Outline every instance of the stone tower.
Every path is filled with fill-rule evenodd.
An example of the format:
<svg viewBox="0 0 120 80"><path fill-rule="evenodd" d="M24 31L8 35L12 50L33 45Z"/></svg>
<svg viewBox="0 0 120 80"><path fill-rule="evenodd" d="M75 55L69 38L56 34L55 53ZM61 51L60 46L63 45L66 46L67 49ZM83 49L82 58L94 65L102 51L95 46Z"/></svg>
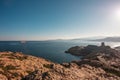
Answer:
<svg viewBox="0 0 120 80"><path fill-rule="evenodd" d="M103 41L101 44L101 47L105 47L105 43Z"/></svg>

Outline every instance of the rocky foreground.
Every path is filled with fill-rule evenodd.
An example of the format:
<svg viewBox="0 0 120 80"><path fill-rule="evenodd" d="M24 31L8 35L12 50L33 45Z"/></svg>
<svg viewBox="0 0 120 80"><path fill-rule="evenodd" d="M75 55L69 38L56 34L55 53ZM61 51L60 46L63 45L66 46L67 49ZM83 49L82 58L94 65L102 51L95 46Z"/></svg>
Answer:
<svg viewBox="0 0 120 80"><path fill-rule="evenodd" d="M104 53L97 53L95 54L91 53L92 55L88 54L91 55L87 57L87 54L85 58L85 55L84 58L79 61L74 61L70 63L66 63L60 64L54 63L50 61L46 60L42 58L36 57L29 55L25 55L21 53L17 52L16 53L10 52L0 52L0 80L120 80L120 56L116 56L114 54L112 58L108 53L107 58Z"/></svg>

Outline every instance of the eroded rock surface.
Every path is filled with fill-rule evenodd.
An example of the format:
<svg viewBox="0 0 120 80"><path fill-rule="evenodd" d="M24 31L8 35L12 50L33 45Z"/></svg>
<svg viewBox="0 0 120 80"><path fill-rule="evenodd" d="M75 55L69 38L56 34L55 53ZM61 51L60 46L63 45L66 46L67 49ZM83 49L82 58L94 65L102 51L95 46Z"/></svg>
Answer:
<svg viewBox="0 0 120 80"><path fill-rule="evenodd" d="M102 65L107 63L103 61L101 57L97 57L101 60L97 62L97 60L91 59L84 59L80 61L74 61L70 63L66 63L60 64L54 63L50 61L46 60L42 58L36 57L29 55L25 55L21 53L17 52L18 53L8 52L0 52L0 79L3 80L120 80L119 71L118 66L107 68L110 65L102 66ZM110 70L114 71L115 73L109 72L112 71ZM115 64L114 62L112 65ZM103 62L103 63L101 62L102 60ZM118 73L116 74L115 74L116 72ZM108 64L108 61L107 62Z"/></svg>
<svg viewBox="0 0 120 80"><path fill-rule="evenodd" d="M80 66L84 64L86 64L94 67L101 68L108 73L115 74L115 75L120 77L120 51L119 51L108 46L105 46L104 42L103 44L102 42L101 46L90 45L83 47L85 48L77 47L78 48L74 47L70 48L67 52L73 55L77 55L73 53L78 52L77 54L78 56L82 56L82 59L79 61L74 61L74 63L78 64Z"/></svg>

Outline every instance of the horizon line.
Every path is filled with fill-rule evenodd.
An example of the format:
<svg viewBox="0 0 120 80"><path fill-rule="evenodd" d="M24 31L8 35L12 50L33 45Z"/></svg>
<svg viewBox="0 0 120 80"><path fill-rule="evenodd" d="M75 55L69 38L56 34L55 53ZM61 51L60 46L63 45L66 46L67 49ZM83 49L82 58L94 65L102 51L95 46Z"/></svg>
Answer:
<svg viewBox="0 0 120 80"><path fill-rule="evenodd" d="M75 38L67 38L69 39L64 38L52 39L42 39L44 40L40 39L42 40L38 39L40 40L36 39L32 40L33 39L29 40L31 39L27 40L21 40L23 39L19 40L0 40L1 41L46 41L59 40L70 40L79 39L92 38L98 37L102 38L111 37L120 37L120 36L93 36L89 37L85 37Z"/></svg>

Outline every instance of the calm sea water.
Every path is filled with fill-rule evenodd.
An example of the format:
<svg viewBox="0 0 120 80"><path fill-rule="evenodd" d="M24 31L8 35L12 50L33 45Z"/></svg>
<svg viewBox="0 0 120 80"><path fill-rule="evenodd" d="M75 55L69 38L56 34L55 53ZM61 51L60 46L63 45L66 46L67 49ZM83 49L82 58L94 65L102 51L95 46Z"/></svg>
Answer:
<svg viewBox="0 0 120 80"><path fill-rule="evenodd" d="M100 42L96 42L82 41L29 41L25 43L24 44L19 41L0 41L0 51L8 51L19 52L23 52L25 54L29 54L35 56L42 57L46 59L50 60L57 63L69 62L75 60L79 60L80 58L81 57L77 57L69 54L63 53L71 47L76 46L85 46L90 44L91 45L100 45ZM106 43L112 46L119 45L118 43Z"/></svg>

